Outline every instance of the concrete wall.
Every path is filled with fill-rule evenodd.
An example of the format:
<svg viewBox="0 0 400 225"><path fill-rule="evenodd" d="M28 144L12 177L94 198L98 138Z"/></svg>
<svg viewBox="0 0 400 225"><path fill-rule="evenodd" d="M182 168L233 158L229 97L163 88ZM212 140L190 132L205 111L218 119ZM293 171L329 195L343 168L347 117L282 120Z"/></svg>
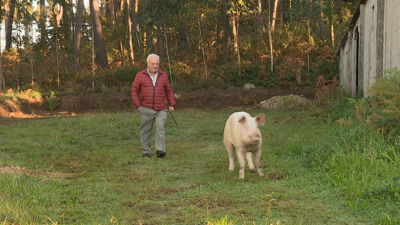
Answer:
<svg viewBox="0 0 400 225"><path fill-rule="evenodd" d="M385 0L385 21L384 30L385 28L384 37L384 50L383 69L390 69L396 67L400 70L400 10L400 0Z"/></svg>
<svg viewBox="0 0 400 225"><path fill-rule="evenodd" d="M375 81L376 74L377 46L377 14L378 10L377 9L376 0L368 0L364 5L365 14L364 16L365 24L363 36L364 36L364 52L363 59L364 61L362 66L364 70L364 75L363 73L364 81L364 87L363 85L364 93L368 91L371 86Z"/></svg>
<svg viewBox="0 0 400 225"><path fill-rule="evenodd" d="M376 78L384 76L383 69L400 68L400 0L360 0L356 11L348 27L347 34L343 37L339 52L339 69L341 86L346 93L353 95L360 94L368 96L370 87L376 82ZM359 36L356 35L359 31Z"/></svg>
<svg viewBox="0 0 400 225"><path fill-rule="evenodd" d="M352 71L351 70L351 66L349 58L351 58L352 53L350 49L351 47L351 42L346 42L345 44L341 46L340 50L339 63L340 85L343 90L347 93L351 93L351 75Z"/></svg>

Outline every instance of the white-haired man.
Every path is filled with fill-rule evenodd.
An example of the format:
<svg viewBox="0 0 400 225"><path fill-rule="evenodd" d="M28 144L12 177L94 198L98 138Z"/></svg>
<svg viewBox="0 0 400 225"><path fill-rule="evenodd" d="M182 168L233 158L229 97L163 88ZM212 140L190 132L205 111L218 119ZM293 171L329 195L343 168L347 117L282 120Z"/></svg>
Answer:
<svg viewBox="0 0 400 225"><path fill-rule="evenodd" d="M172 112L176 104L174 97L173 90L166 73L159 69L159 62L160 64L159 56L155 54L150 54L147 58L147 68L137 73L132 86L131 92L133 103L140 113L140 136L143 152L143 157L150 157L151 149L151 142L153 123L155 120L156 126L155 147L158 159L166 156L165 149L165 132L164 125L167 118L167 111Z"/></svg>

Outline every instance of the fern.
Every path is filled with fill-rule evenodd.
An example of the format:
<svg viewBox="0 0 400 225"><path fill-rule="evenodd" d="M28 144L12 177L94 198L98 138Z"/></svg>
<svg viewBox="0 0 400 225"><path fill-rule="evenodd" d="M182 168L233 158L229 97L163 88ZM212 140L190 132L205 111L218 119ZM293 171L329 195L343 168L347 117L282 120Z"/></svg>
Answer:
<svg viewBox="0 0 400 225"><path fill-rule="evenodd" d="M399 107L400 97L400 71L396 68L385 70L383 71L388 74L388 75L382 78L377 78L377 82L371 86L370 93L376 97L379 104L379 101L386 106L390 106L398 108Z"/></svg>

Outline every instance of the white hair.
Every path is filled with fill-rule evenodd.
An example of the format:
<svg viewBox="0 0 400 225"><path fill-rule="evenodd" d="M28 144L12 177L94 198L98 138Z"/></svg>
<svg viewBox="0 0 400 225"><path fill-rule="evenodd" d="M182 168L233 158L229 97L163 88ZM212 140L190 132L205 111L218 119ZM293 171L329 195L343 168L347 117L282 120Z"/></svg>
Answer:
<svg viewBox="0 0 400 225"><path fill-rule="evenodd" d="M149 62L150 57L155 56L158 58L159 61L159 56L156 54L152 54L154 53L150 54L149 54L147 58L147 62Z"/></svg>

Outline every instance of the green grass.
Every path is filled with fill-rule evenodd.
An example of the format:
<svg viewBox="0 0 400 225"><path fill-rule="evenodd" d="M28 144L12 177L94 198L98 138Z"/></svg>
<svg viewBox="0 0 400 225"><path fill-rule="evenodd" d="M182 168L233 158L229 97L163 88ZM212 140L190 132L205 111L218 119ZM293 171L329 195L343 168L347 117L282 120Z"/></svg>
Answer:
<svg viewBox="0 0 400 225"><path fill-rule="evenodd" d="M264 111L267 123L260 127L263 137L262 163L266 177L260 177L246 168L244 181L238 180L238 165L236 161L235 172L228 171L228 156L222 141L225 121L233 111L175 111L174 116L180 128L169 118L166 124L166 159L156 159L154 148L150 159L143 158L139 136L139 116L138 112L89 115L72 117L37 119L0 119L0 169L13 165L26 168L25 174L9 173L0 174L0 222L5 224L197 224L307 224L395 224L399 220L393 212L400 212L400 206L396 197L396 180L372 187L364 184L364 192L381 190L391 184L394 197L375 201L367 207L354 207L350 202L361 196L350 195L345 186L350 183L349 178L334 177L334 175L354 168L341 166L328 166L340 162L340 156L350 149L337 134L345 134L351 129L339 131L340 126L329 121L327 112L316 108L306 110L278 111L247 110L253 116ZM385 161L388 169L396 169L387 178L399 173L396 148L392 147L394 152L387 151L391 161L382 155L383 162L369 166L382 166ZM359 143L355 137L350 136L351 141ZM378 137L374 143L383 144ZM371 185L377 178L371 177ZM364 197L363 202L372 200ZM343 185L337 183L341 178Z"/></svg>

